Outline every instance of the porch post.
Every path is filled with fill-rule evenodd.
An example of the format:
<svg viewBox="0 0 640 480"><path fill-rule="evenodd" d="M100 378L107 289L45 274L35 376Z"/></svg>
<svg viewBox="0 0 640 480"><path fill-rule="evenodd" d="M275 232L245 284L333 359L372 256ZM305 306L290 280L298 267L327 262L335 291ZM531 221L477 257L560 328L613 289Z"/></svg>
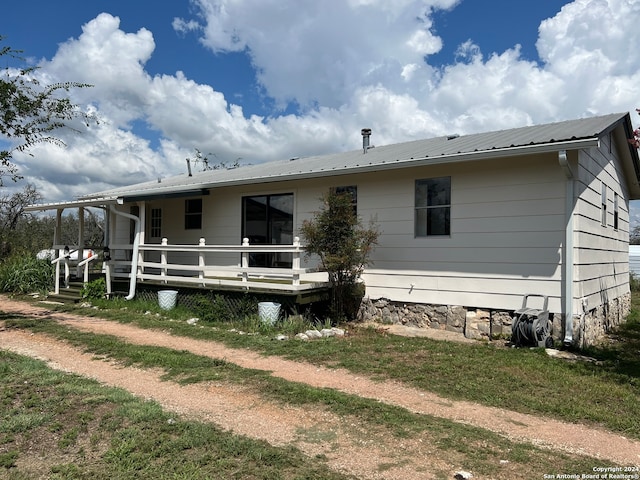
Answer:
<svg viewBox="0 0 640 480"><path fill-rule="evenodd" d="M105 221L105 229L103 243L103 247L109 247L112 243L112 221L113 215L108 207L104 209ZM111 298L112 291L112 287L111 268L110 261L103 261L103 266L105 275L106 289L107 298Z"/></svg>
<svg viewBox="0 0 640 480"><path fill-rule="evenodd" d="M161 277L166 277L167 273L167 267L166 269L167 261L167 251L165 250L161 250L161 266L162 264L161 273ZM161 245L163 246L167 246L168 244L168 239L166 238L162 238ZM165 278L164 283L167 283L167 280Z"/></svg>
<svg viewBox="0 0 640 480"><path fill-rule="evenodd" d="M57 209L56 214L56 223L54 233L54 246L59 246L61 243L61 221L63 209ZM60 289L60 263L59 259L56 263L55 271L54 288L54 293L59 295ZM60 258L61 250L56 248L55 253L56 258Z"/></svg>
<svg viewBox="0 0 640 480"><path fill-rule="evenodd" d="M198 260L200 269L199 272L199 278L201 281L202 286L206 286L204 284L204 272L205 262L204 253L203 251L199 251ZM200 238L199 241L199 247L204 247L205 245L205 238Z"/></svg>
<svg viewBox="0 0 640 480"><path fill-rule="evenodd" d="M78 234L78 247L77 256L78 254L77 262L79 265L84 259L84 207L78 207L78 223L79 227ZM82 267L76 266L76 276L79 277L80 275L80 268Z"/></svg>
<svg viewBox="0 0 640 480"><path fill-rule="evenodd" d="M139 211L140 226L140 237L139 244L144 245L146 241L145 237L146 225L146 202L142 201L137 203ZM138 275L142 275L144 272L144 251L139 249L138 258Z"/></svg>
<svg viewBox="0 0 640 480"><path fill-rule="evenodd" d="M243 250L241 254L242 282L248 282L248 277L249 257L249 251ZM242 247L249 247L249 238L243 238Z"/></svg>
<svg viewBox="0 0 640 480"><path fill-rule="evenodd" d="M296 249L293 255L292 263L293 273L293 285L296 286L300 285L300 275L299 271L300 267L300 237L294 237L293 245Z"/></svg>

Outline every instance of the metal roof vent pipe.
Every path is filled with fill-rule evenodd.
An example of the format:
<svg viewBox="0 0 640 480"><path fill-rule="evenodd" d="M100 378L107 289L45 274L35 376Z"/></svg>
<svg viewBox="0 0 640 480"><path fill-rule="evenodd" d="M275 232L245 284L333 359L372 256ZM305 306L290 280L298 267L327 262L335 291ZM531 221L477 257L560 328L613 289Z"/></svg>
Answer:
<svg viewBox="0 0 640 480"><path fill-rule="evenodd" d="M361 132L363 139L363 153L367 153L368 149L371 148L370 143L371 129L369 128L362 128Z"/></svg>

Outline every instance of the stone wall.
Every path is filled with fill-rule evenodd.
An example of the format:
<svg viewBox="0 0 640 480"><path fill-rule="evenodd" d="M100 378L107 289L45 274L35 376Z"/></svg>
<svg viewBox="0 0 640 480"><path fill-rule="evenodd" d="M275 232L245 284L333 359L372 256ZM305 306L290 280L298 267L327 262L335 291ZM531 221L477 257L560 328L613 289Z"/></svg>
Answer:
<svg viewBox="0 0 640 480"><path fill-rule="evenodd" d="M603 334L609 332L615 327L623 323L630 312L631 306L631 294L629 293L612 300L606 304L584 312L582 315L574 316L573 325L573 339L576 346L583 347L595 344Z"/></svg>
<svg viewBox="0 0 640 480"><path fill-rule="evenodd" d="M504 338L508 340L511 336L514 311L492 310L459 306L420 304L393 302L384 298L375 300L364 298L359 309L357 320L361 322L373 322L385 324L398 324L415 327L440 329L460 333L467 338L478 339L489 339L489 334L494 339ZM605 306L599 307L574 318L574 345L582 347L593 344L606 332L623 322L630 310L630 293L610 302ZM562 341L564 337L562 315L550 313L552 324L551 330L553 338L558 341Z"/></svg>
<svg viewBox="0 0 640 480"><path fill-rule="evenodd" d="M362 302L358 315L358 321L365 322L374 322L386 324L399 324L416 327L440 329L459 333L468 338L488 339L491 332L492 338L511 337L512 312L504 311L494 311L457 306L421 304L398 303L385 299L372 300L366 297Z"/></svg>

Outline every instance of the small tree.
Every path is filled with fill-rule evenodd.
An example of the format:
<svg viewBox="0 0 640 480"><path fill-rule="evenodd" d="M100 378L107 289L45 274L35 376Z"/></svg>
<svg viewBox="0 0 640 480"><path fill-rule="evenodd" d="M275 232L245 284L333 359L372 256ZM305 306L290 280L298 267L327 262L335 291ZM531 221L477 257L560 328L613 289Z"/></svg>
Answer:
<svg viewBox="0 0 640 480"><path fill-rule="evenodd" d="M41 85L34 75L35 66L20 70L11 70L7 68L4 75L0 75L0 139L7 139L18 144L11 149L0 149L0 186L2 186L2 177L7 175L14 181L20 178L16 166L12 161L14 151L25 152L38 143L49 143L64 146L64 142L54 135L55 131L64 127L70 128L70 122L79 119L87 124L95 118L82 111L65 96L72 89L87 87L91 85L75 82L69 82ZM7 56L19 59L19 51L6 46L0 48L0 57ZM4 37L0 36L0 42Z"/></svg>
<svg viewBox="0 0 640 480"><path fill-rule="evenodd" d="M308 255L315 254L320 258L321 267L328 273L331 290L331 312L335 319L350 319L354 317L363 293L359 281L365 267L371 263L369 256L378 240L379 232L372 219L369 228L364 228L354 210L353 199L349 193L337 193L332 191L322 198L322 207L311 220L305 220L300 228Z"/></svg>

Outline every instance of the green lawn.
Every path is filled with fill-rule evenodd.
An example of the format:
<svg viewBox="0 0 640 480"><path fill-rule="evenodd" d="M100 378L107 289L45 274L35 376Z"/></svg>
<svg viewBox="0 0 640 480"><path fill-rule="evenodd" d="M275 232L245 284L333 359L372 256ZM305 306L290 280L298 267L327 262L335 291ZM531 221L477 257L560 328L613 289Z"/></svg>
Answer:
<svg viewBox="0 0 640 480"><path fill-rule="evenodd" d="M487 343L467 344L382 335L371 329L350 329L350 335L309 342L273 340L278 329L272 330L251 321L244 323L212 322L195 326L186 323L192 312L176 310L157 317L153 305L130 303L126 307L112 302L110 310L76 309L79 314L98 315L147 328L161 328L174 334L223 342L228 345L339 368L380 379L392 378L451 399L463 399L494 406L606 427L640 439L640 330L638 296L634 295L634 311L607 346L585 351L599 363L574 363L549 357L540 349L512 349ZM104 388L92 381L50 370L38 361L0 352L0 379L3 385L0 409L0 477L12 479L43 478L345 478L328 470L323 458L308 459L292 447L282 449L220 431L212 426L176 419L151 402L142 402L119 390ZM595 460L541 450L532 446L509 441L491 432L428 416L330 390L313 388L270 377L268 373L240 368L234 364L164 348L129 345L113 337L85 333L45 320L3 315L7 328L26 328L47 333L72 342L86 350L129 364L163 369L167 381L196 382L211 380L248 385L274 401L321 407L355 421L377 435L403 438L419 436L432 443L434 459L455 459L467 469L488 477L501 478L498 460L504 460L514 467L506 478L534 478L554 467L555 472L590 472ZM240 335L238 328L256 329L256 335Z"/></svg>

